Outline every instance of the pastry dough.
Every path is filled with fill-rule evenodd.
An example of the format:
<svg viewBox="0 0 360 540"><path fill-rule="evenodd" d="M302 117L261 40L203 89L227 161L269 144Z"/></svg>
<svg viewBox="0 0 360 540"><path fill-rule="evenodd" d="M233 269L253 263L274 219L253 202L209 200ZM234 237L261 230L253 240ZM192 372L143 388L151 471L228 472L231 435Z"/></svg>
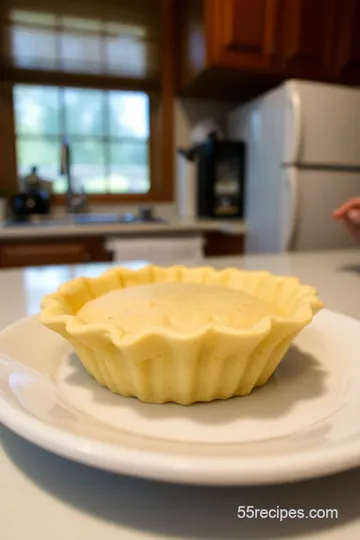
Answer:
<svg viewBox="0 0 360 540"><path fill-rule="evenodd" d="M267 272L255 272L233 269L218 271L211 268L163 267L148 266L140 270L113 268L98 278L77 278L62 285L57 292L43 298L40 322L70 341L86 369L98 383L123 396L134 396L145 402L160 403L171 401L185 405L200 401L208 401L249 394L255 387L265 384L273 373L296 335L307 325L321 308L322 304L314 288L301 284L296 278L273 275Z"/></svg>
<svg viewBox="0 0 360 540"><path fill-rule="evenodd" d="M240 290L234 290L216 285L211 285L184 283L156 283L132 288L119 289L89 301L76 313L79 318L89 324L110 323L127 334L136 335L150 330L156 327L161 327L185 334L199 330L205 326L212 327L225 327L235 329L245 329L253 326L265 317L281 313L278 307L245 292Z"/></svg>

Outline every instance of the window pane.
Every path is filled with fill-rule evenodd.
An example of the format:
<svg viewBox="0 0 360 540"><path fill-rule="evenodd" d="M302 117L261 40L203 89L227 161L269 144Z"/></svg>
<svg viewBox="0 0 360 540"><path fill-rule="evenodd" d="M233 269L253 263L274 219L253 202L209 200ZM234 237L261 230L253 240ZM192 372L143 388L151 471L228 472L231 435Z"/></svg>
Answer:
<svg viewBox="0 0 360 540"><path fill-rule="evenodd" d="M64 92L66 127L68 134L73 135L102 135L104 130L103 128L104 120L104 109L103 104L104 94L102 91L77 89L67 88Z"/></svg>
<svg viewBox="0 0 360 540"><path fill-rule="evenodd" d="M111 164L109 178L109 190L113 193L145 193L149 191L150 185L150 180L148 160L148 147L147 142L137 142L130 143L111 143L110 148Z"/></svg>
<svg viewBox="0 0 360 540"><path fill-rule="evenodd" d="M11 29L11 47L13 59L16 66L25 68L46 69L55 69L57 66L57 59L56 42L57 36L53 29L44 29L27 27L13 26Z"/></svg>
<svg viewBox="0 0 360 540"><path fill-rule="evenodd" d="M112 137L128 136L132 137L147 138L149 135L149 98L147 94L140 92L129 92L113 91L109 93L110 119L110 133Z"/></svg>
<svg viewBox="0 0 360 540"><path fill-rule="evenodd" d="M53 87L22 85L16 85L14 89L14 102L16 130L16 134L43 135L58 135L60 132L59 117L59 92L57 88Z"/></svg>
<svg viewBox="0 0 360 540"><path fill-rule="evenodd" d="M55 193L61 194L66 193L68 188L67 183L67 179L63 176L61 176L56 179L54 183L54 187L53 188Z"/></svg>
<svg viewBox="0 0 360 540"><path fill-rule="evenodd" d="M78 191L83 187L87 193L102 193L107 191L107 187L105 165L104 147L103 143L90 139L84 140L83 142L71 142L71 151L72 171L74 182L74 188Z"/></svg>
<svg viewBox="0 0 360 540"><path fill-rule="evenodd" d="M59 175L60 163L60 148L63 133L69 136L74 191L79 191L83 188L87 193L147 193L150 188L149 145L149 96L142 92L120 91L105 92L101 90L24 85L14 85L14 99L19 175L23 176L27 174L32 166L37 166L40 176L54 182L54 192L63 194L67 188L66 178Z"/></svg>
<svg viewBox="0 0 360 540"><path fill-rule="evenodd" d="M53 141L42 139L31 139L17 138L17 156L18 174L20 177L29 174L31 166L38 166L38 173L43 179L47 180L56 181L59 177L60 145L60 141Z"/></svg>
<svg viewBox="0 0 360 540"><path fill-rule="evenodd" d="M148 47L146 43L128 36L120 36L107 36L105 39L105 55L107 70L112 73L127 77L141 78L146 76L149 68L148 63Z"/></svg>
<svg viewBox="0 0 360 540"><path fill-rule="evenodd" d="M62 68L68 71L82 72L87 73L97 73L101 72L101 39L100 35L87 35L80 33L69 33L60 34L60 55Z"/></svg>

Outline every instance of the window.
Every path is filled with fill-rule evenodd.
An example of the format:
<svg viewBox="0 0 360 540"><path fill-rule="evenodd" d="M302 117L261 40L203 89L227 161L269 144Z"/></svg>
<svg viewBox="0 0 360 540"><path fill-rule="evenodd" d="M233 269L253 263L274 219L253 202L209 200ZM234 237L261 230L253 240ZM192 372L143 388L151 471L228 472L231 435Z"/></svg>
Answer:
<svg viewBox="0 0 360 540"><path fill-rule="evenodd" d="M73 3L63 3L51 8L47 0L30 0L10 1L10 7L5 10L4 32L8 43L8 59L15 68L48 70L57 72L111 75L159 82L160 78L160 54L161 12L159 0L130 0L94 2L83 0ZM11 3L17 4L20 1L20 8L11 7ZM21 9L22 4L28 4L29 9Z"/></svg>
<svg viewBox="0 0 360 540"><path fill-rule="evenodd" d="M15 115L15 127L18 176L22 177L29 173L31 166L37 166L39 175L45 179L52 180L55 193L64 193L66 189L66 179L60 175L60 156L62 140L66 137L70 145L73 183L77 190L83 189L88 193L98 194L111 193L116 194L147 193L150 189L149 138L150 134L150 108L149 97L145 92L101 90L28 85L15 85L13 92Z"/></svg>

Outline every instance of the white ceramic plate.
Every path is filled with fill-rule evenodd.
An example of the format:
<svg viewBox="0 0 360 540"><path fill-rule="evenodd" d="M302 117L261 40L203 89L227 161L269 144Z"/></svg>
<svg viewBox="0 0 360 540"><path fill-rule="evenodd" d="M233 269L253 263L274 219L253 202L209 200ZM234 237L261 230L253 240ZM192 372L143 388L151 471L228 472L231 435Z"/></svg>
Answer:
<svg viewBox="0 0 360 540"><path fill-rule="evenodd" d="M34 318L23 319L0 333L0 420L20 435L44 448L71 459L111 471L168 481L204 484L256 484L287 481L323 475L360 465L360 322L324 309L299 336L269 383L246 397L186 407L174 404L149 405L132 398L122 398L99 386L84 370L69 344L56 334L40 326Z"/></svg>

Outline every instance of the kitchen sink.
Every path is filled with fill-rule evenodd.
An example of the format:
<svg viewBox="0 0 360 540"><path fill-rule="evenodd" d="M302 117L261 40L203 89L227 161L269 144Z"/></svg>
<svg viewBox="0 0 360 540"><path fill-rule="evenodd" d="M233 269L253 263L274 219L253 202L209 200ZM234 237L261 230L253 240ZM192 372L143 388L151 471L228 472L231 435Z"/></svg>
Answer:
<svg viewBox="0 0 360 540"><path fill-rule="evenodd" d="M160 218L151 217L147 219L142 218L131 213L119 214L112 214L108 213L98 214L94 213L94 214L88 213L90 214L82 214L74 215L72 219L74 224L102 224L125 223L146 223L150 222L159 223L166 221Z"/></svg>
<svg viewBox="0 0 360 540"><path fill-rule="evenodd" d="M165 223L165 220L160 218L152 217L144 219L131 213L120 214L114 213L89 213L87 214L75 214L56 216L51 217L47 216L31 216L27 219L23 220L15 219L7 221L4 225L8 227L33 226L62 226L85 225L87 224L92 225L127 224L156 223Z"/></svg>

